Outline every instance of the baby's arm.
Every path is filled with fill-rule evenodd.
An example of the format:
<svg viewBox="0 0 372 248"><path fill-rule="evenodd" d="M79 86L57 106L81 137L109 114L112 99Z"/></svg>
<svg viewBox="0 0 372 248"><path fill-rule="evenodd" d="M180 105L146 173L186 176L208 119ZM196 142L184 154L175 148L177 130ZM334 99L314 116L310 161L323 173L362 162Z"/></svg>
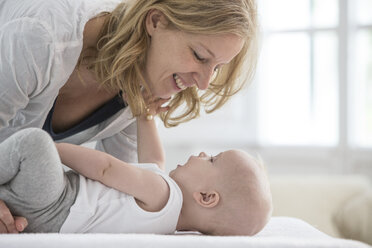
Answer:
<svg viewBox="0 0 372 248"><path fill-rule="evenodd" d="M163 171L165 168L165 154L157 129L156 124L154 119L148 120L146 115L156 115L157 113L166 111L169 108L160 106L165 103L170 99L151 99L151 97L147 97L144 95L145 100L147 103L147 113L138 117L137 118L137 145L138 161L141 163L156 163Z"/></svg>
<svg viewBox="0 0 372 248"><path fill-rule="evenodd" d="M133 196L142 203L143 208L148 211L158 211L163 208L168 200L169 194L169 189L167 184L161 176L148 170L136 167L120 160L106 153L88 148L71 144L63 143L58 143L56 146L63 164L78 172L82 175L91 179L96 180L108 186Z"/></svg>

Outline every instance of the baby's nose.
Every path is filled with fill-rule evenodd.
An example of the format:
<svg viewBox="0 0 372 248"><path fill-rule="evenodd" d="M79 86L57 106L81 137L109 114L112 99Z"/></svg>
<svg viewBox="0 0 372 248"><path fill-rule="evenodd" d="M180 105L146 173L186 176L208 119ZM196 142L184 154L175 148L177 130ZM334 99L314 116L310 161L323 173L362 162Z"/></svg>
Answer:
<svg viewBox="0 0 372 248"><path fill-rule="evenodd" d="M199 157L203 157L207 156L206 153L202 152L200 152Z"/></svg>

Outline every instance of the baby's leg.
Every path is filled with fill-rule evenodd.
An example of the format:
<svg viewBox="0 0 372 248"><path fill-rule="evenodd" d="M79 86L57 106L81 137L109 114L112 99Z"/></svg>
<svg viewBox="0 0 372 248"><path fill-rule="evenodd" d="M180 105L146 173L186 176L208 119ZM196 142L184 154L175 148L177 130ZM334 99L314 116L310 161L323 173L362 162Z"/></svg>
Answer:
<svg viewBox="0 0 372 248"><path fill-rule="evenodd" d="M18 132L10 137L0 144L0 199L4 200L7 205L13 214L23 216L28 219L29 225L26 230L31 232L60 231L58 225L62 224L64 219L68 214L69 206L71 206L76 196L76 192L68 198L73 198L64 209L60 210L60 206L66 198L66 187L70 186L71 180L67 178L63 170L59 156L53 141L47 133L39 129L29 128ZM55 218L63 218L57 223L55 223L56 227L50 225Z"/></svg>

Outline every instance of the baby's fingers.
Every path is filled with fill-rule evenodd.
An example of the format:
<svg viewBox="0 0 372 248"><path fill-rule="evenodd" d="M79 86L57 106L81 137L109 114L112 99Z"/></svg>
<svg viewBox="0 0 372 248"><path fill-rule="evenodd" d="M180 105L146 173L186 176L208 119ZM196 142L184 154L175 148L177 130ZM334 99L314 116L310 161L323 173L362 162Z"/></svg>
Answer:
<svg viewBox="0 0 372 248"><path fill-rule="evenodd" d="M158 99L155 104L157 109L158 109L158 112L163 112L168 110L170 108L167 106L163 106L166 105L167 101L168 103L170 99Z"/></svg>
<svg viewBox="0 0 372 248"><path fill-rule="evenodd" d="M170 98L166 99L159 98L156 102L156 103L160 105L160 106L168 102L169 102Z"/></svg>
<svg viewBox="0 0 372 248"><path fill-rule="evenodd" d="M167 106L163 107L158 108L158 113L160 113L165 112L169 110L169 107Z"/></svg>

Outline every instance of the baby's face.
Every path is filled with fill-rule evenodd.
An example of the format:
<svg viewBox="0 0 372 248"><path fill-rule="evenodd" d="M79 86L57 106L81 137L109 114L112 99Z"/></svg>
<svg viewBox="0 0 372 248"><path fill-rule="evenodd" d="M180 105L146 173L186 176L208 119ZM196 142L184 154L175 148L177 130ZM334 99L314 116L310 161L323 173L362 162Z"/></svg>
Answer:
<svg viewBox="0 0 372 248"><path fill-rule="evenodd" d="M229 180L228 178L219 176L228 168L229 162L232 158L232 157L236 156L235 151L231 150L229 151L222 152L215 156L210 156L203 152L202 152L197 156L190 156L187 162L183 165L177 165L177 168L170 172L169 176L170 175L177 183L187 187L190 186L194 189L199 191L198 186L210 185L216 183L221 183L221 180Z"/></svg>

